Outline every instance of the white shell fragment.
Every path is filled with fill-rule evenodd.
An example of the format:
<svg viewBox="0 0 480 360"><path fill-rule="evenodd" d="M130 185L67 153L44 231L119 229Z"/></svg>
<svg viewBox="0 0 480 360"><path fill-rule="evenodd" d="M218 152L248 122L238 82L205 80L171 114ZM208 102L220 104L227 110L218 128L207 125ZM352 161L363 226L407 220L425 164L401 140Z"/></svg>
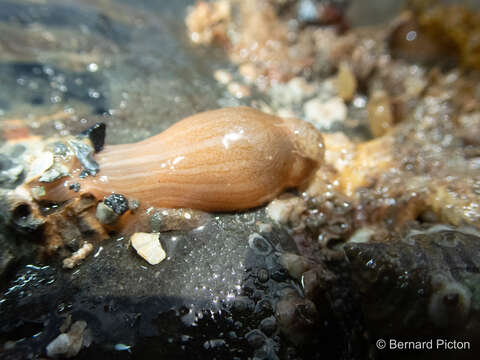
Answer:
<svg viewBox="0 0 480 360"><path fill-rule="evenodd" d="M302 213L306 210L306 205L304 200L299 197L293 196L283 196L282 198L276 199L269 204L266 209L267 215L273 220L278 223L282 224L291 223L297 226L300 222Z"/></svg>
<svg viewBox="0 0 480 360"><path fill-rule="evenodd" d="M54 165L54 157L52 152L42 152L33 162L26 180L27 183L35 179L40 176Z"/></svg>
<svg viewBox="0 0 480 360"><path fill-rule="evenodd" d="M46 349L46 353L48 357L55 357L62 356L68 358L76 356L80 351L83 345L84 341L84 334L87 324L85 321L76 321L71 327L68 333L63 333L58 336L47 345Z"/></svg>
<svg viewBox="0 0 480 360"><path fill-rule="evenodd" d="M93 250L94 249L93 245L89 243L85 243L82 247L75 252L69 257L63 260L63 268L72 269L88 256Z"/></svg>
<svg viewBox="0 0 480 360"><path fill-rule="evenodd" d="M144 233L140 232L132 235L131 239L131 243L133 247L142 258L152 265L156 265L162 261L166 258L166 254L160 243L159 238L159 233Z"/></svg>

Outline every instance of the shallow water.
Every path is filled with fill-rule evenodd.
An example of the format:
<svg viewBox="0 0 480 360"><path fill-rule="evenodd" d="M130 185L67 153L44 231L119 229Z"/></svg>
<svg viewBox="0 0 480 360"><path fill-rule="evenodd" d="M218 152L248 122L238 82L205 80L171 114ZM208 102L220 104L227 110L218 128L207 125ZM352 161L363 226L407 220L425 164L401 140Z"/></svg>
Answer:
<svg viewBox="0 0 480 360"><path fill-rule="evenodd" d="M219 107L218 100L222 95L211 75L214 69L226 63L221 50L202 49L191 46L183 27L186 6L193 1L104 1L96 2L86 0L61 2L1 1L0 26L4 31L0 38L0 83L0 114L5 126L18 119L34 134L48 135L56 133L64 134L82 129L99 120L108 123L107 143L131 142L159 132L181 118L199 111Z"/></svg>
<svg viewBox="0 0 480 360"><path fill-rule="evenodd" d="M200 111L242 103L218 85L212 76L214 69L231 67L221 49L205 48L192 45L185 30L184 19L188 6L194 4L193 0L164 1L146 0L76 0L57 1L45 0L1 0L0 5L0 125L4 140L17 132L43 135L75 133L99 121L107 122L107 143L120 143L136 141L157 133L184 117ZM397 9L385 5L396 2L382 2L382 13L387 17ZM352 11L352 17L364 16L354 4Z"/></svg>

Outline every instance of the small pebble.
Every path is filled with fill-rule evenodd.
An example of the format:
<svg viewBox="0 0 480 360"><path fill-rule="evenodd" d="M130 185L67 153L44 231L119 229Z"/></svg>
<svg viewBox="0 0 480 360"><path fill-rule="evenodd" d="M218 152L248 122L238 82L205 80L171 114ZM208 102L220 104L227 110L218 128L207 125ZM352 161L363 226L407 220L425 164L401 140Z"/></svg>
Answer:
<svg viewBox="0 0 480 360"><path fill-rule="evenodd" d="M356 92L357 86L357 82L354 74L350 66L346 63L341 63L336 77L336 86L338 94L344 101L351 101L354 97Z"/></svg>
<svg viewBox="0 0 480 360"><path fill-rule="evenodd" d="M131 240L132 247L136 250L139 255L152 265L158 264L166 258L166 254L163 248L160 243L159 238L159 233L143 233L139 232L132 235Z"/></svg>
<svg viewBox="0 0 480 360"><path fill-rule="evenodd" d="M37 200L40 200L44 195L45 197L46 193L44 186L33 186L31 189L32 197Z"/></svg>
<svg viewBox="0 0 480 360"><path fill-rule="evenodd" d="M303 77L294 77L288 82L288 86L292 92L296 94L296 97L301 99L307 96L311 96L315 93L315 88L312 84L307 82Z"/></svg>
<svg viewBox="0 0 480 360"><path fill-rule="evenodd" d="M250 346L251 346L256 349L261 347L265 342L266 338L265 334L259 330L258 329L254 329L246 334L245 337Z"/></svg>
<svg viewBox="0 0 480 360"><path fill-rule="evenodd" d="M101 224L111 224L115 222L118 219L119 215L114 212L113 209L106 205L102 202L99 202L96 209L96 216L97 218Z"/></svg>
<svg viewBox="0 0 480 360"><path fill-rule="evenodd" d="M246 97L248 97L251 95L251 91L249 87L245 85L236 82L232 82L228 85L227 89L232 95L239 99Z"/></svg>
<svg viewBox="0 0 480 360"><path fill-rule="evenodd" d="M262 320L259 326L260 330L262 330L265 334L270 335L272 335L275 331L277 326L275 317L273 315Z"/></svg>
<svg viewBox="0 0 480 360"><path fill-rule="evenodd" d="M245 63L239 67L239 73L242 75L246 82L251 83L255 82L259 75L257 68L251 63Z"/></svg>
<svg viewBox="0 0 480 360"><path fill-rule="evenodd" d="M339 97L334 97L324 102L317 98L315 98L305 103L304 108L305 115L308 120L311 121L321 129L328 129L332 127L333 123L338 122L342 122L346 119L347 113L347 108L343 100Z"/></svg>
<svg viewBox="0 0 480 360"><path fill-rule="evenodd" d="M140 204L138 200L134 199L130 199L128 202L128 206L131 212L133 212L139 208Z"/></svg>
<svg viewBox="0 0 480 360"><path fill-rule="evenodd" d="M31 181L37 177L40 176L50 168L54 165L54 157L52 152L43 152L32 162L29 173L25 182L27 183Z"/></svg>
<svg viewBox="0 0 480 360"><path fill-rule="evenodd" d="M370 126L370 130L375 137L380 137L393 128L394 124L394 120L393 111L390 100L389 96L386 92L381 90L377 90L371 95L367 106L368 114L368 118Z"/></svg>
<svg viewBox="0 0 480 360"><path fill-rule="evenodd" d="M372 237L375 233L375 229L372 227L364 227L357 230L352 234L348 240L348 242L355 243L368 243Z"/></svg>
<svg viewBox="0 0 480 360"><path fill-rule="evenodd" d="M217 69L214 73L214 78L220 83L224 85L225 85L231 82L233 78L231 74L227 71L222 69L218 70Z"/></svg>
<svg viewBox="0 0 480 360"><path fill-rule="evenodd" d="M279 261L281 265L285 268L292 277L300 280L303 273L311 269L312 265L307 259L302 256L291 253L285 252L279 257Z"/></svg>
<svg viewBox="0 0 480 360"><path fill-rule="evenodd" d="M278 223L282 224L291 223L295 225L300 223L302 214L305 212L306 208L305 202L302 198L294 196L274 200L266 207L267 214L271 219Z"/></svg>
<svg viewBox="0 0 480 360"><path fill-rule="evenodd" d="M268 299L264 298L265 293L260 293L262 294L257 294L261 296L256 305L254 311L257 316L264 317L270 316L273 312L273 308L271 303ZM256 295L255 293L254 296Z"/></svg>
<svg viewBox="0 0 480 360"><path fill-rule="evenodd" d="M106 197L104 201L104 204L112 209L116 214L121 215L126 212L129 208L129 204L127 199L121 194L117 194L113 193Z"/></svg>
<svg viewBox="0 0 480 360"><path fill-rule="evenodd" d="M262 269L258 269L257 273L257 277L260 282L267 282L269 278L269 273L267 269L261 268Z"/></svg>
<svg viewBox="0 0 480 360"><path fill-rule="evenodd" d="M61 356L63 357L70 358L76 356L80 351L83 345L84 334L87 324L85 321L76 321L71 327L70 331L67 333L62 333L48 344L46 348L46 353L48 357L56 358Z"/></svg>
<svg viewBox="0 0 480 360"><path fill-rule="evenodd" d="M259 233L263 234L267 234L272 232L273 227L271 223L265 223L257 222L257 224L256 224L258 228Z"/></svg>

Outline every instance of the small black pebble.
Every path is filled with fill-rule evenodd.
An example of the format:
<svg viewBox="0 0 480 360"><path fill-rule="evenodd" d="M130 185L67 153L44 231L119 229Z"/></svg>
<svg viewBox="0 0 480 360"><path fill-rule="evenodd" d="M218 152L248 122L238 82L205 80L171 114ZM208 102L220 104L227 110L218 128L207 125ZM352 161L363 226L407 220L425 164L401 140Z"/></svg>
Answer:
<svg viewBox="0 0 480 360"><path fill-rule="evenodd" d="M268 281L269 279L269 273L267 269L261 268L257 270L257 277L259 281L263 283Z"/></svg>
<svg viewBox="0 0 480 360"><path fill-rule="evenodd" d="M266 317L272 314L273 312L273 308L271 302L267 299L262 299L257 302L257 303L254 310L255 314L257 314L261 317Z"/></svg>
<svg viewBox="0 0 480 360"><path fill-rule="evenodd" d="M276 328L276 318L273 316L269 316L271 317L264 318L260 323L259 327L264 333L268 335L272 335L275 332Z"/></svg>
<svg viewBox="0 0 480 360"><path fill-rule="evenodd" d="M97 123L89 128L82 132L81 135L88 136L94 147L96 153L102 150L105 142L106 130L106 125L107 124L99 122L101 123Z"/></svg>
<svg viewBox="0 0 480 360"><path fill-rule="evenodd" d="M246 334L245 337L250 346L257 349L261 347L265 342L266 340L266 336L260 330L256 329L254 329Z"/></svg>
<svg viewBox="0 0 480 360"><path fill-rule="evenodd" d="M77 182L74 183L69 186L69 189L75 191L73 192L78 192L80 189L80 184Z"/></svg>
<svg viewBox="0 0 480 360"><path fill-rule="evenodd" d="M116 214L121 215L126 212L129 208L128 201L123 195L114 193L105 198L104 203L104 204L112 209Z"/></svg>

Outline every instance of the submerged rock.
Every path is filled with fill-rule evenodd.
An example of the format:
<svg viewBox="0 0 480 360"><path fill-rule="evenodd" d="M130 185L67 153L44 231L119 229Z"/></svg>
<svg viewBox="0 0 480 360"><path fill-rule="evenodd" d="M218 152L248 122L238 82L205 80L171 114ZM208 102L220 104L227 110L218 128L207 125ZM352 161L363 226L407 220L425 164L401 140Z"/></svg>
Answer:
<svg viewBox="0 0 480 360"><path fill-rule="evenodd" d="M78 352L77 358L84 359L101 354L108 359L120 355L118 344L126 344L129 349L121 352L137 357L159 356L208 359L217 358L250 357L285 358L285 353L295 354L297 358L319 358L315 350L321 343L337 342L338 346L330 351L341 353L343 338L336 332L335 339L328 333L333 326L309 322L310 311L315 312L316 305L308 299L309 308L303 311L302 289L300 283L291 277L281 264L279 255L285 252L296 253L295 245L289 235L277 228L267 233L258 234L256 222L266 222L266 214L253 212L248 214L218 216L203 226L190 231L161 233L161 240L167 249L169 258L156 267L145 267L144 262L127 249L127 239L120 238L102 242L102 250L85 258L81 267L72 272L57 272L52 269L23 269L16 274L19 286L2 295L0 303L0 336L17 344L7 352L10 357L28 353L39 354L58 336L58 329L66 315L87 322L94 343ZM38 324L33 331L16 321L21 316L25 323ZM302 313L307 323L303 325L303 319L292 320L289 314ZM303 341L295 331L297 327L302 330ZM41 334L33 338L31 331ZM17 342L21 336L26 340ZM27 282L20 279L32 278ZM299 340L303 346L296 345Z"/></svg>
<svg viewBox="0 0 480 360"><path fill-rule="evenodd" d="M479 341L480 319L479 315L480 293L480 233L469 228L458 228L442 225L435 225L424 229L412 230L400 238L390 239L384 242L358 243L350 243L345 246L345 252L351 264L354 283L360 293L362 306L369 330L379 336L418 338L428 337L451 336L477 342Z"/></svg>
<svg viewBox="0 0 480 360"><path fill-rule="evenodd" d="M0 187L5 188L14 188L21 181L24 174L24 168L21 164L17 163L14 159L3 154L0 154Z"/></svg>
<svg viewBox="0 0 480 360"><path fill-rule="evenodd" d="M89 128L82 132L82 135L87 136L92 143L94 147L95 152L98 152L102 150L105 142L106 130L106 124L104 123L97 123Z"/></svg>
<svg viewBox="0 0 480 360"><path fill-rule="evenodd" d="M68 333L62 333L51 342L46 348L47 356L55 358L61 356L68 358L76 356L79 352L83 344L83 338L84 334L87 324L85 321L76 321L71 327Z"/></svg>

